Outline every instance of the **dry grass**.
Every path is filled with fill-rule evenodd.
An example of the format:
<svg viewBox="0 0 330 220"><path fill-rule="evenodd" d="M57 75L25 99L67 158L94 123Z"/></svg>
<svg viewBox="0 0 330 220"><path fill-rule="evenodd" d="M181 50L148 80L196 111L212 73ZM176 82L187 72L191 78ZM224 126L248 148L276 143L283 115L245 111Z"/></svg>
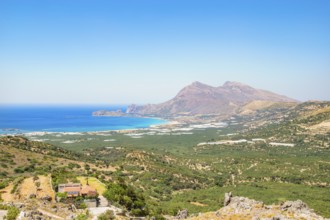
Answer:
<svg viewBox="0 0 330 220"><path fill-rule="evenodd" d="M324 121L318 124L308 127L308 130L309 128L312 132L319 133L326 133L330 131L330 121L328 120L329 121Z"/></svg>
<svg viewBox="0 0 330 220"><path fill-rule="evenodd" d="M50 196L52 197L52 201L55 201L55 193L52 188L51 183L51 181L50 176L39 176L40 188L42 190L38 190L37 194L37 198L40 198L46 196Z"/></svg>
<svg viewBox="0 0 330 220"><path fill-rule="evenodd" d="M24 181L19 185L18 189L19 199L22 200L29 199L29 196L32 194L37 194L37 188L34 181L32 177L24 179Z"/></svg>
<svg viewBox="0 0 330 220"><path fill-rule="evenodd" d="M249 103L242 107L241 112L239 112L243 115L247 115L255 113L258 110L276 108L280 107L284 107L288 108L297 105L297 103L289 102L277 102L267 101L257 100Z"/></svg>
<svg viewBox="0 0 330 220"><path fill-rule="evenodd" d="M8 186L0 191L1 194L1 198L4 200L2 201L9 202L15 201L14 195L10 193L14 185L12 184L14 183L10 183Z"/></svg>
<svg viewBox="0 0 330 220"><path fill-rule="evenodd" d="M18 201L28 200L31 194L35 194L37 198L41 198L47 195L52 197L52 201L54 201L55 197L55 193L52 189L49 176L38 176L39 180L35 181L34 182L33 177L31 177L24 179L22 183L19 185L15 194L10 193L13 187L13 183L9 184L9 186L1 190L2 198L5 202ZM36 185L36 182L40 182L40 186L39 189Z"/></svg>
<svg viewBox="0 0 330 220"><path fill-rule="evenodd" d="M203 204L198 202L190 202L190 204L197 206L203 207L208 206L207 204Z"/></svg>
<svg viewBox="0 0 330 220"><path fill-rule="evenodd" d="M102 183L97 179L93 177L89 177L88 180L89 185L97 190L97 192L101 195L106 191L106 187L105 184ZM79 177L77 179L82 183L80 184L85 185L87 184L87 180L86 177Z"/></svg>

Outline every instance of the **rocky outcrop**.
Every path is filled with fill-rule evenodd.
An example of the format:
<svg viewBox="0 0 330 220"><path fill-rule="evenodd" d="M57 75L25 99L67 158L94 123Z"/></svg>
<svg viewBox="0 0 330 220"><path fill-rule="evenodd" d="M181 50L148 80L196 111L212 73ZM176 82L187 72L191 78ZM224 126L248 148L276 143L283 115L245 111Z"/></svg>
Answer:
<svg viewBox="0 0 330 220"><path fill-rule="evenodd" d="M258 100L280 102L296 102L295 100L268 91L256 89L238 82L226 82L223 86L215 87L209 86L199 82L195 82L184 88L172 99L166 102L160 104L140 106L132 105L128 107L126 113L130 114L151 115L189 115L206 114L229 115L234 113L239 110L240 107L252 101Z"/></svg>
<svg viewBox="0 0 330 220"><path fill-rule="evenodd" d="M175 218L176 219L186 219L188 216L188 210L186 209L179 211L178 212Z"/></svg>
<svg viewBox="0 0 330 220"><path fill-rule="evenodd" d="M278 205L265 205L263 202L243 197L234 196L230 193L225 193L224 204L225 206L216 212L204 213L197 216L188 219L195 220L213 219L222 220L234 219L251 220L295 220L299 219L310 220L330 220L318 215L303 202L301 200L293 201L288 201L282 204Z"/></svg>
<svg viewBox="0 0 330 220"><path fill-rule="evenodd" d="M51 218L47 216L43 215L44 214L39 211L35 210L36 211L29 211L25 212L24 216L26 219L37 220L48 220L48 219L50 220Z"/></svg>
<svg viewBox="0 0 330 220"><path fill-rule="evenodd" d="M92 116L101 116L118 117L127 116L127 114L121 111L123 110L119 109L117 111L113 111L103 110L96 111L92 113Z"/></svg>
<svg viewBox="0 0 330 220"><path fill-rule="evenodd" d="M229 193L225 193L224 206L226 206L231 202L232 194L230 191Z"/></svg>
<svg viewBox="0 0 330 220"><path fill-rule="evenodd" d="M324 220L324 218L314 213L314 210L310 209L305 203L300 200L294 201L288 201L280 205L273 205L267 206L262 202L247 198L243 197L232 197L231 193L226 193L224 203L228 204L217 213L218 216L227 216L232 214L239 215L250 215L252 219L256 220L260 219L269 220L282 220L305 219Z"/></svg>

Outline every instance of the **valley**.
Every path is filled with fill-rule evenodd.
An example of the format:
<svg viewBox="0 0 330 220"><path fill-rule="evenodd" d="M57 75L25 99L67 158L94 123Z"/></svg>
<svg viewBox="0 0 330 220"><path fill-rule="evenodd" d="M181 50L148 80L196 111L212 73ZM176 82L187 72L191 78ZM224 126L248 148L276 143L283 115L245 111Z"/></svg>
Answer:
<svg viewBox="0 0 330 220"><path fill-rule="evenodd" d="M292 107L258 110L258 114L234 115L226 120L218 121L214 119L204 123L165 125L146 129L100 132L76 133L34 133L25 135L29 140L19 137L1 137L1 155L7 160L2 160L0 171L2 176L1 184L15 184L22 176L45 175L56 172L63 177L70 170L68 178L73 180L88 176L96 178L105 184L123 182L133 187L136 192L143 195L151 216L177 215L178 210L187 209L191 215L203 212L215 211L221 207L224 193L228 192L264 202L266 204L277 204L290 200L302 200L318 214L326 217L330 216L329 202L330 176L330 142L329 127L322 126L330 120L329 102L310 102L296 105ZM117 203L119 207L125 208L125 205ZM7 194L3 194L3 199L7 199ZM25 182L18 182L18 187Z"/></svg>

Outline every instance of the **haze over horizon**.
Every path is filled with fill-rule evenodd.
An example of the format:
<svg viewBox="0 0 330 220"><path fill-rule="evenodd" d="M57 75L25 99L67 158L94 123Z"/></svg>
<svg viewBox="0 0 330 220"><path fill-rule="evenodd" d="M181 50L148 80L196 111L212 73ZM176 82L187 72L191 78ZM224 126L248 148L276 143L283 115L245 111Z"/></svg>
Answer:
<svg viewBox="0 0 330 220"><path fill-rule="evenodd" d="M160 103L172 98L185 86L197 81L213 86L221 86L227 81L237 81L256 88L270 91L302 101L311 100L330 100L330 22L330 2L325 0L312 0L292 1L276 0L264 1L260 0L250 1L236 0L232 1L170 0L151 1L147 0L132 1L78 0L67 1L63 0L5 0L0 2L0 104L23 103L46 104L131 104Z"/></svg>

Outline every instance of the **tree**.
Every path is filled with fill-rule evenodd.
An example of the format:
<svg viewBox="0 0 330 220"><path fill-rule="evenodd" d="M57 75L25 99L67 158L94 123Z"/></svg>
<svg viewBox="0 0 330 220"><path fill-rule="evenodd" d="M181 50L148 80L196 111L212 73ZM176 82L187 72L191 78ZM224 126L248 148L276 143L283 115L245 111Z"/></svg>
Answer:
<svg viewBox="0 0 330 220"><path fill-rule="evenodd" d="M103 196L112 202L115 202L127 208L127 210L131 211L131 215L138 216L145 216L149 214L149 210L145 202L144 196L140 193L137 193L132 186L127 185L122 181L121 180L119 184L112 183L108 184L107 189L104 193Z"/></svg>

